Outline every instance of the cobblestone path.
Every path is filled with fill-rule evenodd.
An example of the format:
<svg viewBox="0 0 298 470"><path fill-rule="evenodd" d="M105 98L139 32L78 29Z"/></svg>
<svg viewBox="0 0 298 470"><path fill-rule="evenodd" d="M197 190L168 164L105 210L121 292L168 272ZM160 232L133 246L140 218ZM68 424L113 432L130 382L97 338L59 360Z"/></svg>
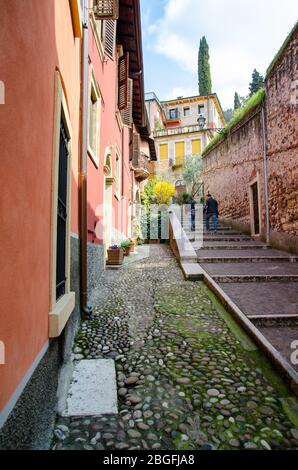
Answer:
<svg viewBox="0 0 298 470"><path fill-rule="evenodd" d="M132 264L118 271L106 271L99 285L94 315L91 321L83 323L74 347L75 358L115 358L117 373L119 404L119 415L81 418L57 418L53 440L53 449L75 449L95 450L131 449L289 449L298 448L298 432L285 414L279 399L291 394L273 373L260 354L245 336L229 321L225 321L225 314L214 301L203 284L199 282L191 283L184 280L177 263L166 246L152 246L150 258Z"/></svg>

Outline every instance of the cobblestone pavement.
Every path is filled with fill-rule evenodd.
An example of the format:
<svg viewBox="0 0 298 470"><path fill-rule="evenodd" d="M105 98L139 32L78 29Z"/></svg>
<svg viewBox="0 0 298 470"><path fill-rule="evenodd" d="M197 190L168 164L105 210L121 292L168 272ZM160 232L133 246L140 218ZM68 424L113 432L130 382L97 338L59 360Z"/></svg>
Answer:
<svg viewBox="0 0 298 470"><path fill-rule="evenodd" d="M207 288L200 282L188 282L184 280L177 263L166 246L152 246L149 258L132 264L118 271L106 272L100 281L96 299L96 307L91 321L83 323L76 340L74 351L77 360L84 358L115 358L119 403L119 415L78 418L57 418L53 439L53 449L111 450L116 449L288 449L298 448L298 431L285 414L278 398L290 396L289 392L270 369L261 355L254 347L248 347L249 341L243 341L243 334L234 327L230 328L225 320L225 314L209 295Z"/></svg>

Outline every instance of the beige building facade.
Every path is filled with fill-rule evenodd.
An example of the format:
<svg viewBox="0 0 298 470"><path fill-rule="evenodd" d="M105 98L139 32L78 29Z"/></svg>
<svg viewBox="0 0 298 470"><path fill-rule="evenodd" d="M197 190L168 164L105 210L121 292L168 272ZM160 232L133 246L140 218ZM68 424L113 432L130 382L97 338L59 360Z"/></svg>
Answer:
<svg viewBox="0 0 298 470"><path fill-rule="evenodd" d="M225 123L222 109L220 103L216 94L206 96L180 97L175 100L160 102L154 93L148 93L146 96L146 106L151 128L154 130L154 135L157 151L157 161L151 164L151 178L155 176L167 176L177 187L183 184L182 177L183 166L187 157L194 155L201 157L201 153L208 144L216 131L223 128Z"/></svg>

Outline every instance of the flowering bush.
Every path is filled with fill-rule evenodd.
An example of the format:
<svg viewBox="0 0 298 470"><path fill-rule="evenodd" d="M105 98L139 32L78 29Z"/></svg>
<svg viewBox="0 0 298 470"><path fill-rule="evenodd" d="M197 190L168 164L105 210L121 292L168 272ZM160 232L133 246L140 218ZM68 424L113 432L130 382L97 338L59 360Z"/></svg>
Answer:
<svg viewBox="0 0 298 470"><path fill-rule="evenodd" d="M155 184L154 189L154 193L156 197L156 200L158 204L169 204L170 200L170 198L174 196L175 192L175 186L167 182L159 182Z"/></svg>

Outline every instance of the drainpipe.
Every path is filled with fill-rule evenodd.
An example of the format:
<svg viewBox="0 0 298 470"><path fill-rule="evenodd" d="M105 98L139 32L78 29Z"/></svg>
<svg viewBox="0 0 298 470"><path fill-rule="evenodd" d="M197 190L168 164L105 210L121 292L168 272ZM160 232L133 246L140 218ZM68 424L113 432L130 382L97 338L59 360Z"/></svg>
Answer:
<svg viewBox="0 0 298 470"><path fill-rule="evenodd" d="M80 231L80 304L82 317L85 319L89 318L92 313L92 306L88 304L87 299L87 130L88 94L88 83L89 79L88 68L88 29L89 25L88 0L83 0L83 43L82 66L82 73L83 77L82 84L82 104L81 127L81 150L79 184L79 199Z"/></svg>
<svg viewBox="0 0 298 470"><path fill-rule="evenodd" d="M264 184L265 206L266 229L266 243L269 244L270 242L270 221L269 212L268 179L268 165L267 152L266 137L265 112L264 103L263 103L261 111L262 130L263 144L263 162L264 180Z"/></svg>

